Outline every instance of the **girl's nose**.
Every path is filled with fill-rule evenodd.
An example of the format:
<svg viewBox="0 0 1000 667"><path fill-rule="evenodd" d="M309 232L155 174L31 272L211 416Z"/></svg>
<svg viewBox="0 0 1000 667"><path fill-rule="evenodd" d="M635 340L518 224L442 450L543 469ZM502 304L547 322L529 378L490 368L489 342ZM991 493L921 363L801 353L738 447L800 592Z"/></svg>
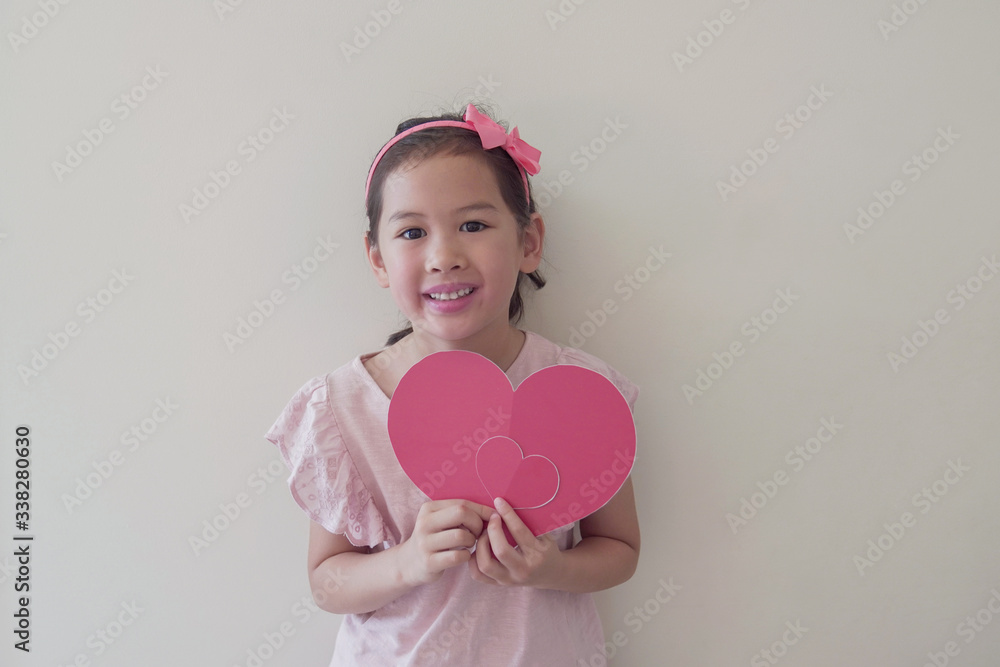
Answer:
<svg viewBox="0 0 1000 667"><path fill-rule="evenodd" d="M445 272L464 268L466 264L465 256L458 242L445 238L440 238L432 246L429 251L427 258L427 270L430 272Z"/></svg>

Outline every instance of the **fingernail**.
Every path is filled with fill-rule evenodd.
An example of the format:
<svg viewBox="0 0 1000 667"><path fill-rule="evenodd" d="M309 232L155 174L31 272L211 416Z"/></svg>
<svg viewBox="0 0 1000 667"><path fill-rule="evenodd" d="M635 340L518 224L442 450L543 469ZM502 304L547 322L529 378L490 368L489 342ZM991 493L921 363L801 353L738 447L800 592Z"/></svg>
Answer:
<svg viewBox="0 0 1000 667"><path fill-rule="evenodd" d="M506 505L505 501L501 498L500 499L499 497L495 499L494 504L496 508L498 511L502 511L504 509L504 505Z"/></svg>

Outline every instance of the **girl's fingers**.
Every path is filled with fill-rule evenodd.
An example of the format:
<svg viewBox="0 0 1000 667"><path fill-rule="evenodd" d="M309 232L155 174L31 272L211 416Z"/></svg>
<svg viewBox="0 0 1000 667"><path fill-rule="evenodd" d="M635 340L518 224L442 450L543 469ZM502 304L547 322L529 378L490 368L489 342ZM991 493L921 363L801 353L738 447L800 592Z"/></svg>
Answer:
<svg viewBox="0 0 1000 667"><path fill-rule="evenodd" d="M496 510L500 515L511 535L519 547L524 548L530 545L536 538L529 528L522 521L511 506L503 498L498 498L494 500Z"/></svg>
<svg viewBox="0 0 1000 667"><path fill-rule="evenodd" d="M477 538L482 532L484 524L492 510L476 503L465 501L443 500L445 501L432 501L433 505L429 517L429 532L439 532L452 528L462 527Z"/></svg>
<svg viewBox="0 0 1000 667"><path fill-rule="evenodd" d="M494 584L498 583L494 579L484 572L484 568L488 568L492 558L490 548L488 533L485 530L477 541L475 552L469 562L469 571L473 579L481 583Z"/></svg>
<svg viewBox="0 0 1000 667"><path fill-rule="evenodd" d="M519 556L515 550L509 543L503 531L503 520L499 514L495 514L488 524L487 531L489 535L493 554L500 565L509 570L514 566Z"/></svg>
<svg viewBox="0 0 1000 667"><path fill-rule="evenodd" d="M489 583L495 583L498 574L500 565L493 557L490 535L489 530L484 530L477 542L476 550L474 555L476 562L478 571L491 581Z"/></svg>
<svg viewBox="0 0 1000 667"><path fill-rule="evenodd" d="M437 552L431 555L429 559L430 569L435 572L442 572L447 569L451 568L466 562L471 559L471 555L467 549L456 549Z"/></svg>
<svg viewBox="0 0 1000 667"><path fill-rule="evenodd" d="M445 552L458 549L471 549L476 543L476 538L464 528L453 528L427 535L424 541L425 549L428 553L436 553Z"/></svg>

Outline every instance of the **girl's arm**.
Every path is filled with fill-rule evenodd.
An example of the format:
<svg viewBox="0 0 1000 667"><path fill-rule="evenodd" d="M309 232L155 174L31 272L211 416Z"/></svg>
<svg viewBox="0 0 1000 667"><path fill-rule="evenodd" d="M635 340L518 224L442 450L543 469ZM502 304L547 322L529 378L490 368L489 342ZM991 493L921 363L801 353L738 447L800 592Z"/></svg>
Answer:
<svg viewBox="0 0 1000 667"><path fill-rule="evenodd" d="M333 534L311 521L307 563L311 590L319 607L332 613L342 614L371 612L394 600L418 586L438 579L446 569L467 562L471 557L468 549L473 546L492 510L476 503L458 500L443 500L424 503L419 510L413 533L409 539L384 551L373 553L366 547L356 547L343 535Z"/></svg>
<svg viewBox="0 0 1000 667"><path fill-rule="evenodd" d="M499 500L497 504L498 513L491 517L477 544L476 557L468 563L471 574L478 581L503 585L522 585L580 593L593 592L606 589L627 581L636 569L640 546L640 534L631 481L629 477L615 496L603 507L580 521L581 541L569 550L560 551L553 537L535 537L506 502ZM507 541L503 534L501 519L519 545L516 550Z"/></svg>

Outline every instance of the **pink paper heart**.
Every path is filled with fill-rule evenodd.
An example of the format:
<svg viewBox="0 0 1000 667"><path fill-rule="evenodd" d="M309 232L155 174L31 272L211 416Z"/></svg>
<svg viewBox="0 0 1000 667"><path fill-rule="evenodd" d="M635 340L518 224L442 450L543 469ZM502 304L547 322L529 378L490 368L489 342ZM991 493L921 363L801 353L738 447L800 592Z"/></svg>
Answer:
<svg viewBox="0 0 1000 667"><path fill-rule="evenodd" d="M559 476L558 489L550 501L542 506L518 509L518 515L536 536L570 524L600 509L614 496L631 472L635 454L635 427L628 403L614 384L600 373L577 365L554 365L532 373L515 390L502 370L485 357L469 351L447 351L430 354L409 369L395 388L388 412L388 429L392 447L405 474L431 499L465 499L491 507L495 496L483 483L495 484L488 470L482 480L475 464L482 444L499 435L516 442L524 454L542 456L551 461ZM515 478L524 474L539 487L545 486L533 472L522 473L519 466ZM527 502L533 504L532 498L546 495L535 489ZM492 461L492 446L483 455Z"/></svg>
<svg viewBox="0 0 1000 667"><path fill-rule="evenodd" d="M493 497L502 497L515 509L533 509L544 506L552 500L558 492L559 482L558 471L552 461L541 455L524 456L523 451L516 442L505 436L494 436L483 442L477 452L476 461L477 473L487 492Z"/></svg>

